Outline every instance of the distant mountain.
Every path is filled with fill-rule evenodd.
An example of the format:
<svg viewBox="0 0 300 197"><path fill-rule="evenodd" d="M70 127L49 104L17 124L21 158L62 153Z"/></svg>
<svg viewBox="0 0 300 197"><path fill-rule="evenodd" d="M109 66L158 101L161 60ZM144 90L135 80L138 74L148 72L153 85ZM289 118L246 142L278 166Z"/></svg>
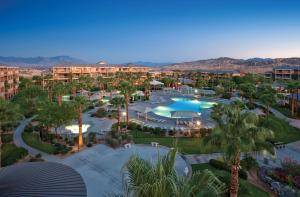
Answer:
<svg viewBox="0 0 300 197"><path fill-rule="evenodd" d="M80 64L84 64L87 63L83 60L75 58L68 56L64 56L44 57L40 57L42 56L34 57L6 57L0 56L0 64L11 65L16 65L22 67L50 67L54 65L61 65Z"/></svg>
<svg viewBox="0 0 300 197"><path fill-rule="evenodd" d="M268 58L261 58L241 59L237 59L226 57L219 57L221 58L194 61L178 63L171 64L161 67L162 70L239 70L245 72L252 72L261 73L272 70L272 68L278 66L283 65L300 66L300 58L274 58L276 59Z"/></svg>
<svg viewBox="0 0 300 197"><path fill-rule="evenodd" d="M152 62L142 61L139 61L135 62L127 63L129 64L138 65L150 67L158 67L173 64L171 63L164 63Z"/></svg>

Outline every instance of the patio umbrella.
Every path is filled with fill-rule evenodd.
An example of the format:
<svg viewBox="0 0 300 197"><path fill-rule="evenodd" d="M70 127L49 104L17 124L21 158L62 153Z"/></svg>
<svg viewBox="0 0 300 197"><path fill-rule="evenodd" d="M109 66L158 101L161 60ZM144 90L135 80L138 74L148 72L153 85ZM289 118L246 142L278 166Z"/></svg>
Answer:
<svg viewBox="0 0 300 197"><path fill-rule="evenodd" d="M152 80L150 83L150 85L156 86L160 85L164 85L165 84L161 82L156 80Z"/></svg>

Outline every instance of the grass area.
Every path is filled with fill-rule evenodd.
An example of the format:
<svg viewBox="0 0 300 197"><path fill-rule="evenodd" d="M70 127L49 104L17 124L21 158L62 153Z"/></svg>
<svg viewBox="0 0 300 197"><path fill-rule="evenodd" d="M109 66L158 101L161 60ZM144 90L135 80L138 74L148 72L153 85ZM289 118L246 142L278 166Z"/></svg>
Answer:
<svg viewBox="0 0 300 197"><path fill-rule="evenodd" d="M55 152L56 148L51 144L45 143L41 141L40 140L38 136L31 134L33 133L24 132L23 134L22 132L22 137L25 143L30 146L39 150L47 153L52 154Z"/></svg>
<svg viewBox="0 0 300 197"><path fill-rule="evenodd" d="M244 191L241 195L241 193L239 193L239 196L246 197L268 197L269 195L268 193L264 191L252 184L243 179L239 179L241 186L240 191ZM192 168L193 172L198 171L202 171L206 169L210 170L211 171L222 180L225 177L229 178L230 177L230 173L222 170L217 169L210 165L206 163L207 164L196 164L192 165ZM245 193L245 189L248 191L246 192Z"/></svg>
<svg viewBox="0 0 300 197"><path fill-rule="evenodd" d="M271 129L274 133L275 138L274 141L277 142L281 142L288 143L300 140L300 129L294 127L289 125L289 123L276 117L273 115L269 115L269 116L265 118L261 118L260 122L260 126Z"/></svg>
<svg viewBox="0 0 300 197"><path fill-rule="evenodd" d="M275 109L284 115L290 118L293 118L291 112L291 110L287 107L276 104L277 105L274 105L271 107Z"/></svg>
<svg viewBox="0 0 300 197"><path fill-rule="evenodd" d="M207 153L216 152L220 151L218 149L214 147L204 146L203 143L203 139L199 138L192 138L182 137L177 139L177 146L180 152L186 154L196 154ZM133 137L133 141L138 144L149 144L152 142L157 142L161 145L169 147L174 147L176 143L176 138L174 137L161 137L161 136L143 132L138 131L136 132L130 132Z"/></svg>
<svg viewBox="0 0 300 197"><path fill-rule="evenodd" d="M15 144L5 144L3 145L1 150L2 152L1 156L2 166L5 166L10 165L25 157L28 153L26 149L17 147L16 146Z"/></svg>

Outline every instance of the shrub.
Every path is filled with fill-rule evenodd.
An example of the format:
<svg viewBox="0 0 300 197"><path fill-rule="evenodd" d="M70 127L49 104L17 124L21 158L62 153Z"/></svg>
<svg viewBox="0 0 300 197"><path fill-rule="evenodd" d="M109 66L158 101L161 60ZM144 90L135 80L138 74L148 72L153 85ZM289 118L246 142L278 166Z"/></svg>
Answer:
<svg viewBox="0 0 300 197"><path fill-rule="evenodd" d="M2 152L1 156L2 162L2 166L4 166L11 165L24 157L28 155L28 151L26 149L17 147L13 144L7 144L2 146Z"/></svg>
<svg viewBox="0 0 300 197"><path fill-rule="evenodd" d="M9 143L13 141L13 135L11 134L2 134L2 142L5 143Z"/></svg>
<svg viewBox="0 0 300 197"><path fill-rule="evenodd" d="M229 166L224 162L213 159L212 158L209 162L209 164L218 169L223 170L230 172L231 170L230 166ZM247 180L248 176L247 172L245 170L241 169L239 171L239 177L243 179Z"/></svg>
<svg viewBox="0 0 300 197"><path fill-rule="evenodd" d="M102 118L107 116L107 113L105 109L104 108L100 108L92 115L99 118Z"/></svg>
<svg viewBox="0 0 300 197"><path fill-rule="evenodd" d="M300 189L300 176L294 176L293 179L293 183L296 187Z"/></svg>
<svg viewBox="0 0 300 197"><path fill-rule="evenodd" d="M283 169L279 168L275 168L273 172L271 173L271 177L275 179L276 180L280 181L281 182L288 183L288 175Z"/></svg>
<svg viewBox="0 0 300 197"><path fill-rule="evenodd" d="M245 169L249 170L254 167L255 168L259 167L258 166L258 162L257 164L256 158L255 160L253 157L246 155L246 156L241 162L241 166Z"/></svg>
<svg viewBox="0 0 300 197"><path fill-rule="evenodd" d="M88 147L92 147L94 145L92 143L88 143L87 146Z"/></svg>
<svg viewBox="0 0 300 197"><path fill-rule="evenodd" d="M33 132L34 128L32 125L33 124L29 124L25 127L24 132L28 132L29 133Z"/></svg>

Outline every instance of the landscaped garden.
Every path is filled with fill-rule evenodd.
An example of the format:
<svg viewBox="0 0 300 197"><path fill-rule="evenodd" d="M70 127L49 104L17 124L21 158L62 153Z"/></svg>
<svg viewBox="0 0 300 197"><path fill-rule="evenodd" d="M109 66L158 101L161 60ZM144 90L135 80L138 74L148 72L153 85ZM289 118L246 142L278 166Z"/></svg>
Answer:
<svg viewBox="0 0 300 197"><path fill-rule="evenodd" d="M268 193L262 190L256 186L248 182L247 180L240 178L239 195L239 196L248 197L268 197L269 195ZM198 171L203 171L207 169L214 173L219 179L226 183L227 187L228 188L230 184L230 172L227 172L229 171L218 168L217 168L208 163L203 163L205 164L196 164L192 165L193 174L194 173Z"/></svg>

